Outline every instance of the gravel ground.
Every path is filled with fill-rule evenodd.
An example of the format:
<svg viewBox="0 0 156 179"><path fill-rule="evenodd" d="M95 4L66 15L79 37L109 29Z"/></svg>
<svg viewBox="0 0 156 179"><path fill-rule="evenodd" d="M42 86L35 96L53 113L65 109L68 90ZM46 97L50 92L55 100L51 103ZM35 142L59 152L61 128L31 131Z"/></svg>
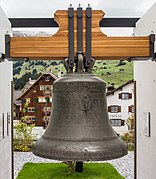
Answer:
<svg viewBox="0 0 156 179"><path fill-rule="evenodd" d="M134 152L129 152L126 156L121 158L109 161L118 171L121 175L125 176L126 179L134 179ZM38 157L34 155L30 152L14 152L14 177L16 178L18 174L18 173L22 168L24 164L28 162L39 163L54 163L58 162L58 161L46 159Z"/></svg>

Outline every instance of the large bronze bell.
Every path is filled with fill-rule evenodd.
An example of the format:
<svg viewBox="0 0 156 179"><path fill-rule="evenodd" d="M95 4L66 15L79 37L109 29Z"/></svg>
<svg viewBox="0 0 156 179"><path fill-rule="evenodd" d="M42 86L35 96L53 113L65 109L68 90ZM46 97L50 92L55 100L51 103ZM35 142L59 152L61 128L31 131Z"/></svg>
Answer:
<svg viewBox="0 0 156 179"><path fill-rule="evenodd" d="M113 159L121 157L127 154L127 150L124 144L115 134L111 126L109 121L107 109L106 94L106 86L105 82L101 79L92 74L85 72L80 71L78 72L70 73L59 79L54 82L53 87L53 94L52 113L50 122L43 136L37 141L33 150L33 153L38 156L46 158L64 161L101 161Z"/></svg>

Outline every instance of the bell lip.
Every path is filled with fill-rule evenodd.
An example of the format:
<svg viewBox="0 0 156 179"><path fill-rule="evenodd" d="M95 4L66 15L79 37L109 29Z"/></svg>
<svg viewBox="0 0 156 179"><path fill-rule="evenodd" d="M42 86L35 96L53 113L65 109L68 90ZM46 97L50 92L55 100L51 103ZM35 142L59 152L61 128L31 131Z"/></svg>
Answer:
<svg viewBox="0 0 156 179"><path fill-rule="evenodd" d="M127 148L123 142L118 139L117 140L115 145L111 147L111 145L107 147L109 148L107 149L102 147L106 141L104 141L103 145L102 143L96 142L98 147L100 148L100 151L89 151L88 149L87 153L84 149L83 150L75 151L76 150L71 151L67 150L63 150L61 149L65 146L62 145L64 144L59 141L57 143L61 145L54 146L57 144L51 146L47 146L47 141L46 141L42 138L40 138L35 145L33 149L33 154L37 156L49 159L61 161L102 161L115 159L120 158L128 154ZM71 142L70 142L65 145L69 146ZM82 142L82 145L86 145L85 142ZM82 148L85 148L85 147L82 146ZM48 143L50 143L49 140Z"/></svg>
<svg viewBox="0 0 156 179"><path fill-rule="evenodd" d="M92 153L91 155L93 156L91 157L86 158L82 157L81 158L75 157L68 157L68 154L64 152L64 157L61 156L61 157L53 155L49 155L43 154L43 150L42 153L40 149L38 150L34 149L36 150L33 150L33 154L39 157L53 160L64 161L104 161L116 159L123 157L128 154L127 150L123 150L122 153L123 154L118 155L114 156L116 155L102 157L98 157L97 158L96 153L94 157ZM98 154L104 156L102 152L101 154ZM58 151L57 151L58 153L60 152Z"/></svg>

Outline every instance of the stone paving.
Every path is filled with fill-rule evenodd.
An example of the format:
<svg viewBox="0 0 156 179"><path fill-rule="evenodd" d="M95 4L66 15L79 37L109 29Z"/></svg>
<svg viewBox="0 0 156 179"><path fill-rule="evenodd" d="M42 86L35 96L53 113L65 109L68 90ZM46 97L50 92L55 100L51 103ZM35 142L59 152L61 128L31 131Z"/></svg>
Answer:
<svg viewBox="0 0 156 179"><path fill-rule="evenodd" d="M22 168L24 164L28 162L39 163L54 163L58 162L58 161L46 159L38 157L34 155L30 152L14 152L14 177L16 178L18 174L18 173ZM134 152L129 152L126 156L119 159L109 161L118 171L121 175L125 176L126 179L134 179Z"/></svg>

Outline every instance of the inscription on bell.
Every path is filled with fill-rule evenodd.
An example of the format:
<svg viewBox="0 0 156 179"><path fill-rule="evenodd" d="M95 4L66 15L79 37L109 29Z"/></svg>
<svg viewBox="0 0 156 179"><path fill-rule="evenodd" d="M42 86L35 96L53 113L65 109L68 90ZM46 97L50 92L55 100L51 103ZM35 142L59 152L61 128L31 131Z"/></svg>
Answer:
<svg viewBox="0 0 156 179"><path fill-rule="evenodd" d="M85 95L82 97L81 103L82 105L82 110L85 111L89 111L90 109L90 100L89 96Z"/></svg>

